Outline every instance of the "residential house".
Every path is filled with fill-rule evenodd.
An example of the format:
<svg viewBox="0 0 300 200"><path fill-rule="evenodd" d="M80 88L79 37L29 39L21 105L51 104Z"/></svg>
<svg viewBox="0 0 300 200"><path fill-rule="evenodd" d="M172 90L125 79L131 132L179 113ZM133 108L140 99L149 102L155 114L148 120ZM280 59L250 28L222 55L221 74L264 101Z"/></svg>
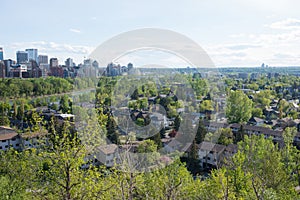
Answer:
<svg viewBox="0 0 300 200"><path fill-rule="evenodd" d="M20 150L22 145L21 138L17 132L16 132L11 128L3 126L0 126L0 150L6 150L10 148L15 148L16 150Z"/></svg>
<svg viewBox="0 0 300 200"><path fill-rule="evenodd" d="M256 126L260 126L264 124L264 119L256 117L253 117L253 116L249 119L248 124Z"/></svg>
<svg viewBox="0 0 300 200"><path fill-rule="evenodd" d="M99 147L97 147L96 159L101 163L109 167L111 167L115 165L115 164L119 162L119 157L118 146L115 144L108 144L104 145L100 145Z"/></svg>
<svg viewBox="0 0 300 200"><path fill-rule="evenodd" d="M219 167L224 156L223 154L226 148L226 146L224 145L216 144L209 142L204 141L197 146L199 146L198 151L200 163L200 166L203 168L215 168Z"/></svg>

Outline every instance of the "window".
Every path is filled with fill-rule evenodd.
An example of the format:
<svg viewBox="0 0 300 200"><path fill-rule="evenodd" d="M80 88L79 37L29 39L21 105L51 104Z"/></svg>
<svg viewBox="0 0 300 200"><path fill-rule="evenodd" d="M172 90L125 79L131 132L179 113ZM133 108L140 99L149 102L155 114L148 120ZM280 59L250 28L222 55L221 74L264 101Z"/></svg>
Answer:
<svg viewBox="0 0 300 200"><path fill-rule="evenodd" d="M17 138L13 138L12 141L15 141L16 139Z"/></svg>
<svg viewBox="0 0 300 200"><path fill-rule="evenodd" d="M2 143L5 143L6 141L7 140L2 140Z"/></svg>
<svg viewBox="0 0 300 200"><path fill-rule="evenodd" d="M5 145L5 148L8 148L8 145Z"/></svg>

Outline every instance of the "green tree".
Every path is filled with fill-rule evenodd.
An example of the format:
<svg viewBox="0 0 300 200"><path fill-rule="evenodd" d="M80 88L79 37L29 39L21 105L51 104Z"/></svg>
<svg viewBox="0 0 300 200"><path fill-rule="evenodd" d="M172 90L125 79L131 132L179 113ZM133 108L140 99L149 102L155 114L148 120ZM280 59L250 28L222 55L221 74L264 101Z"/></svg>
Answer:
<svg viewBox="0 0 300 200"><path fill-rule="evenodd" d="M149 138L149 139L154 141L157 146L157 150L161 149L162 147L161 135L159 131L158 133Z"/></svg>
<svg viewBox="0 0 300 200"><path fill-rule="evenodd" d="M157 151L157 146L153 140L148 139L143 141L138 145L137 149L139 162L137 167L142 170L148 171L149 170L158 163L157 162L159 157L159 153Z"/></svg>
<svg viewBox="0 0 300 200"><path fill-rule="evenodd" d="M227 99L226 112L226 116L227 118L229 123L237 123L246 122L251 118L252 110L252 102L242 91L236 90L238 91L231 91L228 98Z"/></svg>
<svg viewBox="0 0 300 200"><path fill-rule="evenodd" d="M257 117L262 118L263 116L263 112L261 108L253 108L252 112L252 116L255 117Z"/></svg>
<svg viewBox="0 0 300 200"><path fill-rule="evenodd" d="M214 110L213 104L211 100L203 100L200 104L200 112L204 112L208 110Z"/></svg>
<svg viewBox="0 0 300 200"><path fill-rule="evenodd" d="M194 174L197 174L195 173L199 172L200 167L199 164L198 147L196 141L197 140L193 140L192 144L191 145L190 150L188 154L187 164L187 168Z"/></svg>
<svg viewBox="0 0 300 200"><path fill-rule="evenodd" d="M120 144L119 135L117 128L117 125L113 117L109 114L107 120L106 128L107 132L107 137L110 141L111 142L115 144Z"/></svg>
<svg viewBox="0 0 300 200"><path fill-rule="evenodd" d="M135 89L131 96L131 99L134 100L138 100L139 98L139 96L138 89Z"/></svg>
<svg viewBox="0 0 300 200"><path fill-rule="evenodd" d="M218 140L218 144L222 144L226 146L233 143L233 134L230 128L223 128L218 130L219 133L218 133L220 136Z"/></svg>
<svg viewBox="0 0 300 200"><path fill-rule="evenodd" d="M181 120L182 120L180 116L181 115L177 115L175 118L174 123L174 127L175 131L178 131L180 126Z"/></svg>
<svg viewBox="0 0 300 200"><path fill-rule="evenodd" d="M36 179L37 163L38 161L36 155L35 150L25 151L21 152L17 152L16 150L11 149L7 151L0 151L0 181L1 179L0 188L1 192L0 194L0 198L4 200L6 199L9 200L14 199L12 200L23 199L30 199L26 190L30 190L32 188L32 184Z"/></svg>
<svg viewBox="0 0 300 200"><path fill-rule="evenodd" d="M234 139L234 143L236 144L244 139L245 134L244 127L245 126L241 125L238 131L235 135Z"/></svg>
<svg viewBox="0 0 300 200"><path fill-rule="evenodd" d="M199 144L204 141L205 137L207 133L207 131L204 125L204 123L203 119L199 119L198 129L197 130L195 139L197 144Z"/></svg>
<svg viewBox="0 0 300 200"><path fill-rule="evenodd" d="M1 113L0 118L0 125L4 126L8 126L10 125L10 121L8 117L8 113L10 109L10 105L8 103L4 102L0 102L0 109Z"/></svg>
<svg viewBox="0 0 300 200"><path fill-rule="evenodd" d="M59 110L60 110L64 113L70 113L72 112L72 108L71 101L67 95L63 95L60 100L60 106Z"/></svg>

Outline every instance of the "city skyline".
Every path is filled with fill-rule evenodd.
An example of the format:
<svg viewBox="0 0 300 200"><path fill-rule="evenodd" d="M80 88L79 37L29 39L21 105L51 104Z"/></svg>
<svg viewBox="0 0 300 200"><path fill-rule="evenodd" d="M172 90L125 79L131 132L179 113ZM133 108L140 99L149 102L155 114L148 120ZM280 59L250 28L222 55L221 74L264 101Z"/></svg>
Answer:
<svg viewBox="0 0 300 200"><path fill-rule="evenodd" d="M93 49L108 39L118 34L139 28L152 27L172 30L187 36L201 45L218 67L236 67L259 66L263 63L273 66L300 66L300 14L297 9L299 2L292 0L285 1L281 0L275 2L269 1L242 1L232 0L225 2L215 1L196 1L178 2L166 1L162 2L132 1L128 2L116 1L109 2L101 1L62 1L41 2L30 0L25 2L17 0L13 2L9 1L2 1L2 12L5 17L3 21L4 30L1 34L0 48L3 47L4 59L10 58L15 60L17 51L37 48L40 54L58 58L61 65L68 57L73 58L75 63L80 63L89 56ZM169 55L163 55L159 52L139 52L122 59L129 60L137 65L145 65L155 59L161 59L162 64L170 62L174 65L181 65L182 61ZM27 23L20 23L20 16L14 13L21 13L25 10L31 10L35 12L26 12ZM67 7L72 5L72 10L66 14ZM16 1L19 6L14 6Z"/></svg>

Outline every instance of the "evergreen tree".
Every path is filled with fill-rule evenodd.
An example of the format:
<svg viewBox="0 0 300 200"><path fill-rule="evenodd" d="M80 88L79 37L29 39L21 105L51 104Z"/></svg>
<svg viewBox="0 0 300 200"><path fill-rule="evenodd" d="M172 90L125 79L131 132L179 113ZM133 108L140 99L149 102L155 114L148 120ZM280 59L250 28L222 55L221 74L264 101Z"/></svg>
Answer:
<svg viewBox="0 0 300 200"><path fill-rule="evenodd" d="M18 109L17 103L14 101L13 106L13 110L12 117L15 121L17 119Z"/></svg>
<svg viewBox="0 0 300 200"><path fill-rule="evenodd" d="M189 170L190 171L194 174L196 174L199 170L199 166L198 151L198 147L196 141L197 140L193 140L193 141L190 148L190 152L188 154L187 166Z"/></svg>
<svg viewBox="0 0 300 200"><path fill-rule="evenodd" d="M117 129L117 125L115 121L111 115L112 114L108 114L107 122L106 127L107 133L107 137L110 141L111 142L115 144L119 144L120 143L119 138L118 130Z"/></svg>
<svg viewBox="0 0 300 200"><path fill-rule="evenodd" d="M174 121L174 127L175 131L178 131L180 126L181 120L181 119L180 115L177 115Z"/></svg>
<svg viewBox="0 0 300 200"><path fill-rule="evenodd" d="M23 101L22 100L18 108L17 115L17 119L19 120L23 120L24 118L24 112L25 112L24 108L25 106Z"/></svg>
<svg viewBox="0 0 300 200"><path fill-rule="evenodd" d="M236 144L244 139L245 132L244 129L243 125L241 125L239 130L238 131L235 135L234 142Z"/></svg>
<svg viewBox="0 0 300 200"><path fill-rule="evenodd" d="M139 98L138 89L135 89L131 96L131 99L134 100L138 100Z"/></svg>
<svg viewBox="0 0 300 200"><path fill-rule="evenodd" d="M10 108L10 105L8 103L4 102L0 102L0 109L1 113L0 120L0 125L2 125L6 126L10 124L10 121L8 117L8 112Z"/></svg>
<svg viewBox="0 0 300 200"><path fill-rule="evenodd" d="M160 133L160 137L163 138L165 138L166 134L166 130L165 127L162 127L159 133Z"/></svg>
<svg viewBox="0 0 300 200"><path fill-rule="evenodd" d="M157 150L161 149L162 147L161 136L160 132L156 134L149 138L150 139L154 141L157 146Z"/></svg>
<svg viewBox="0 0 300 200"><path fill-rule="evenodd" d="M204 125L204 123L203 119L199 119L198 129L197 130L196 137L195 139L197 144L199 144L204 141L205 137L207 133L207 131Z"/></svg>
<svg viewBox="0 0 300 200"><path fill-rule="evenodd" d="M60 102L60 106L59 110L60 110L64 113L71 113L71 111L70 102L71 102L68 96L67 95L63 95L61 98Z"/></svg>

